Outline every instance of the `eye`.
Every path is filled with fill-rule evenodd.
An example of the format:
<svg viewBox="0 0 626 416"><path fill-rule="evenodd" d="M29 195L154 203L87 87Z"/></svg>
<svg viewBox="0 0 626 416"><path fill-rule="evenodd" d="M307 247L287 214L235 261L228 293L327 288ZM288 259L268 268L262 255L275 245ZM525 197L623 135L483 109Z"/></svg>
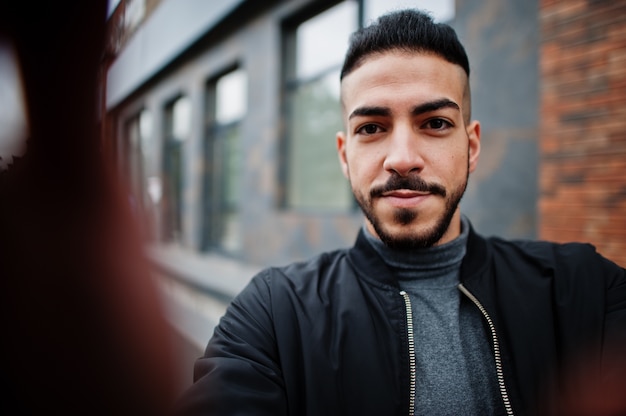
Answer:
<svg viewBox="0 0 626 416"><path fill-rule="evenodd" d="M436 130L443 130L452 127L452 124L446 120L440 118L436 118L434 119L428 120L424 125L424 127L429 129Z"/></svg>
<svg viewBox="0 0 626 416"><path fill-rule="evenodd" d="M365 124L357 129L355 133L360 134L370 135L378 133L382 130L381 129L378 125L372 124Z"/></svg>

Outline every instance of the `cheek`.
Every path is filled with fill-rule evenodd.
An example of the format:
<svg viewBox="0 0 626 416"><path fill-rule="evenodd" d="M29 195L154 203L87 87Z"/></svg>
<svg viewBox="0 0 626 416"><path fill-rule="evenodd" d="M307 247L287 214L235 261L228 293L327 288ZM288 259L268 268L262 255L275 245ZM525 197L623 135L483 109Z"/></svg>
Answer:
<svg viewBox="0 0 626 416"><path fill-rule="evenodd" d="M445 154L440 154L439 157L432 159L432 167L440 175L450 181L455 181L461 177L465 177L467 170L468 158L467 149L459 148Z"/></svg>
<svg viewBox="0 0 626 416"><path fill-rule="evenodd" d="M347 166L348 174L352 181L355 181L361 183L371 181L372 178L376 176L379 170L378 165L374 158L370 155L362 154L364 153L358 154L354 153L347 160Z"/></svg>

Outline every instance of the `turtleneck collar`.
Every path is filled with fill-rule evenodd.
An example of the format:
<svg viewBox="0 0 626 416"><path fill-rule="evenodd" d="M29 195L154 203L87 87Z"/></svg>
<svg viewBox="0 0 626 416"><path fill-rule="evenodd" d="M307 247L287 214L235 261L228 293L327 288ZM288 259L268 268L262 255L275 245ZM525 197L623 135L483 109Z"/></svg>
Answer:
<svg viewBox="0 0 626 416"><path fill-rule="evenodd" d="M461 217L461 234L453 240L442 245L427 248L410 250L395 250L385 245L381 240L374 236L366 229L363 230L367 240L379 254L384 261L393 271L397 273L399 278L403 279L410 275L413 278L433 278L449 274L451 270L459 267L465 255L467 242L469 231L469 221L463 214Z"/></svg>

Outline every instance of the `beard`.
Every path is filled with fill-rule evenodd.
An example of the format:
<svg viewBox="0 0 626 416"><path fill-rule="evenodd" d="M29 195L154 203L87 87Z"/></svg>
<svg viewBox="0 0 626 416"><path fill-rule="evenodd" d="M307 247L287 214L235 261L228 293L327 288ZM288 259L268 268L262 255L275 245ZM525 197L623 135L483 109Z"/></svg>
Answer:
<svg viewBox="0 0 626 416"><path fill-rule="evenodd" d="M390 248L402 250L422 249L434 246L441 239L448 229L452 219L463 196L467 186L469 175L469 167L464 182L448 194L447 190L441 185L434 183L428 183L418 176L402 177L396 174L390 177L386 184L372 189L368 198L353 188L353 192L358 204L381 240ZM373 201L385 193L399 189L405 189L423 192L428 192L435 196L441 197L445 200L444 209L438 216L434 225L427 229L410 233L406 235L394 235L386 229L380 217L375 213ZM419 218L419 213L416 209L399 208L394 211L393 221L407 227Z"/></svg>

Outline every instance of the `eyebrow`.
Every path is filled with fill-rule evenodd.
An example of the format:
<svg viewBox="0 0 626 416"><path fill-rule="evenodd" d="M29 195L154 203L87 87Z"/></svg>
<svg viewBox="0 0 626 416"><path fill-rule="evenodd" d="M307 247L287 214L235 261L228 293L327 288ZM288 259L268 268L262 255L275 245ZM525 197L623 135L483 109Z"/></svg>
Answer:
<svg viewBox="0 0 626 416"><path fill-rule="evenodd" d="M417 105L412 109L411 114L415 116L445 108L452 108L460 111L459 105L453 101L445 98L435 100ZM349 116L348 119L360 116L391 116L391 111L388 107L376 106L365 106L356 108Z"/></svg>
<svg viewBox="0 0 626 416"><path fill-rule="evenodd" d="M391 114L391 110L387 107L370 106L372 107L364 106L366 107L358 107L349 115L348 120L358 116L388 116Z"/></svg>
<svg viewBox="0 0 626 416"><path fill-rule="evenodd" d="M459 105L453 101L445 98L443 98L415 106L411 112L412 115L414 116L430 112L439 110L445 108L450 108L455 109L460 111Z"/></svg>

